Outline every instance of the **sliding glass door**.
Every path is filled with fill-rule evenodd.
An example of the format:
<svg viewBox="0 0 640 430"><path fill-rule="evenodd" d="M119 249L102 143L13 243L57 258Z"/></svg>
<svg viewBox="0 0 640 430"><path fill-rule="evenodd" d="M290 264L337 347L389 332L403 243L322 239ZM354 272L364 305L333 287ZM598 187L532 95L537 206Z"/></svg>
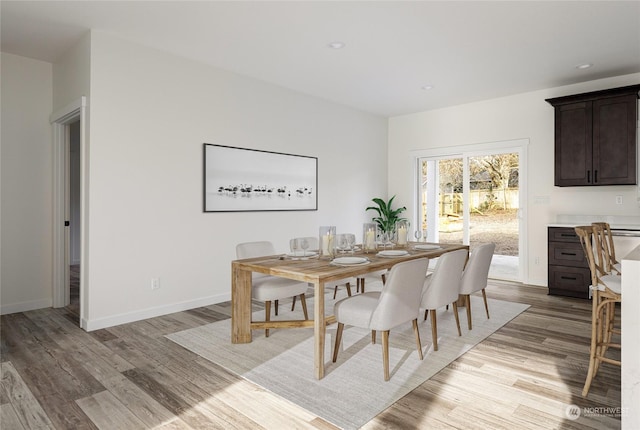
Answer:
<svg viewBox="0 0 640 430"><path fill-rule="evenodd" d="M521 186L521 163L524 152L521 147L509 148L416 157L417 194L416 228L421 230L430 242L469 244L471 251L481 243L492 242L496 244L496 250L492 264L491 276L499 279L522 280L522 274L520 270L521 212L522 191Z"/></svg>

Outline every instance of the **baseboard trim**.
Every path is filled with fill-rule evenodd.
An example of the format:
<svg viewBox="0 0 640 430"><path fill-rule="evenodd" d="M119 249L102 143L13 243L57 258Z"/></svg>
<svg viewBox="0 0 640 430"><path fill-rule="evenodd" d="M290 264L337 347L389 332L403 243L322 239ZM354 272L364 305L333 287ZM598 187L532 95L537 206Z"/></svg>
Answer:
<svg viewBox="0 0 640 430"><path fill-rule="evenodd" d="M52 298L48 298L46 299L36 300L24 302L8 304L3 304L0 308L0 315L3 315L21 312L26 312L39 309L52 307Z"/></svg>
<svg viewBox="0 0 640 430"><path fill-rule="evenodd" d="M210 296L198 299L151 308L144 309L137 311L94 319L90 319L83 320L81 326L88 332L146 319L210 305L231 300L230 293L220 294L221 295Z"/></svg>
<svg viewBox="0 0 640 430"><path fill-rule="evenodd" d="M547 288L547 279L529 279L527 283L529 285Z"/></svg>

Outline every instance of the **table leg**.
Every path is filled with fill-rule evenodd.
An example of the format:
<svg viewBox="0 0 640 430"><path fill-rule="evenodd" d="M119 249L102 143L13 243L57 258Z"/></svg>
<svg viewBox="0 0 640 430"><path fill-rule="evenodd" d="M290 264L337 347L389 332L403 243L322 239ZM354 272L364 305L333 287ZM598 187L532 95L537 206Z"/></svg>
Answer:
<svg viewBox="0 0 640 430"><path fill-rule="evenodd" d="M232 263L232 312L231 337L232 343L248 343L252 341L251 324L251 294L252 272L238 269Z"/></svg>
<svg viewBox="0 0 640 430"><path fill-rule="evenodd" d="M326 332L325 315L324 290L324 282L318 282L314 284L314 339L315 343L314 348L315 374L317 380L324 378L324 368L325 336Z"/></svg>

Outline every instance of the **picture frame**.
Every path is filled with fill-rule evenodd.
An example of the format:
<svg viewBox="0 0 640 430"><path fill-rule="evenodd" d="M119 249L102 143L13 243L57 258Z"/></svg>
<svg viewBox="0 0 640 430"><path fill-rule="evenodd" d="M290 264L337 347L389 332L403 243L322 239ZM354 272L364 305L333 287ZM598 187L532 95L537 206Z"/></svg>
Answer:
<svg viewBox="0 0 640 430"><path fill-rule="evenodd" d="M317 186L318 158L315 157L205 143L203 143L203 181L203 212L282 211L317 211L318 201Z"/></svg>

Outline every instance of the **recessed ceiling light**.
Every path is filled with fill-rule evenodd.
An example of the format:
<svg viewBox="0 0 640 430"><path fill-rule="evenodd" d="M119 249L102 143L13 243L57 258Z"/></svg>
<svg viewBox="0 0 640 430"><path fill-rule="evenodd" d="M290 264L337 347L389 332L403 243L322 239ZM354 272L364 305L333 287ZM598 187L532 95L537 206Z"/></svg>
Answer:
<svg viewBox="0 0 640 430"><path fill-rule="evenodd" d="M345 47L346 45L344 42L336 41L329 43L327 46L332 49L341 49Z"/></svg>
<svg viewBox="0 0 640 430"><path fill-rule="evenodd" d="M433 85L425 85L421 87L421 89L427 91L433 89Z"/></svg>
<svg viewBox="0 0 640 430"><path fill-rule="evenodd" d="M585 64L580 64L576 66L575 67L580 70L585 69L587 69L593 66L593 64L589 63L583 63Z"/></svg>

